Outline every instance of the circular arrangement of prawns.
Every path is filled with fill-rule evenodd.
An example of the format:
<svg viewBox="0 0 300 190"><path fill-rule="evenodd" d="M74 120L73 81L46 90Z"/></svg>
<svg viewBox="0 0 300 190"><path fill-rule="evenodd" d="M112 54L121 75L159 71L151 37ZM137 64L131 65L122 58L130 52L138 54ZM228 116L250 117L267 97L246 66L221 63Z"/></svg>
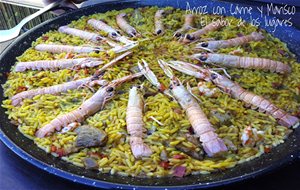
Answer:
<svg viewBox="0 0 300 190"><path fill-rule="evenodd" d="M53 94L86 86L90 87L96 84L101 86L97 92L89 99L82 103L80 107L66 114L58 116L49 123L38 130L35 135L40 138L50 135L56 131L60 131L71 126L77 126L73 122L82 122L88 117L94 114L103 108L106 102L110 100L115 94L115 89L118 85L143 75L164 94L174 97L174 98L186 112L188 119L200 141L206 154L211 157L216 156L228 150L222 139L214 132L215 130L210 123L193 94L187 89L183 85L173 74L171 68L203 80L199 82L199 90L205 89L207 95L211 96L217 90L204 88L205 83L209 81L215 84L222 92L227 93L234 98L244 102L252 108L265 113L271 116L277 120L279 124L288 127L296 127L299 123L299 119L292 115L277 107L268 100L244 89L224 75L219 74L215 70L201 67L188 63L176 60L167 62L163 60L158 60L158 64L170 79L170 89L165 89L148 66L147 62L143 60L138 64L140 72L110 82L101 80L101 73L131 53L126 51L138 46L138 41L133 41L122 35L116 30L101 20L91 19L86 22L97 30L101 30L108 34L108 38L92 32L77 29L66 26L61 26L58 30L59 32L80 37L87 40L108 44L113 49L107 50L101 47L77 46L50 44L40 44L34 47L39 51L45 51L54 53L69 52L74 52L83 54L91 52L107 51L113 51L117 53L126 52L96 71L94 75L90 77L53 86L31 90L19 93L12 97L12 104L16 106L20 105L25 98L32 98L37 95L42 94ZM259 69L283 74L291 72L291 68L286 64L268 59L258 58L241 57L230 55L212 53L212 52L221 48L233 47L255 41L259 41L265 37L260 33L254 32L248 35L227 40L201 42L194 48L208 50L210 53L192 54L193 58L205 63L212 63L221 64L226 67L230 67ZM130 144L133 155L137 158L145 156L150 156L152 152L148 145L143 142L143 138L145 130L142 118L142 102L140 93L137 87L132 87L130 91L126 118L128 135L130 133ZM15 72L23 72L26 70L55 70L76 67L94 67L104 63L101 60L87 57L78 59L66 59L51 61L44 60L32 62L18 62L15 68ZM211 23L204 27L192 33L187 33L193 26L194 15L185 15L185 21L183 26L174 33L173 37L177 38L180 43L189 43L200 39L203 34L220 29L223 26L215 22ZM122 13L116 16L116 22L120 29L131 37L140 36L142 35L132 26L128 24L125 18L126 14ZM163 35L165 30L162 20L165 10L158 10L154 16L155 29L154 33L157 35Z"/></svg>

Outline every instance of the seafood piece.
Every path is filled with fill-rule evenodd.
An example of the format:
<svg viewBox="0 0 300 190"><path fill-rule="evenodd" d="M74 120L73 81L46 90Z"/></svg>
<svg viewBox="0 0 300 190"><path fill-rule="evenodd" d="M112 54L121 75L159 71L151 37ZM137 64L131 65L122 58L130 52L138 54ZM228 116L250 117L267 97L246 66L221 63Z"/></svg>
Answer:
<svg viewBox="0 0 300 190"><path fill-rule="evenodd" d="M215 97L216 94L218 89L216 88L210 88L207 86L207 82L201 81L200 81L197 86L200 93L207 97Z"/></svg>
<svg viewBox="0 0 300 190"><path fill-rule="evenodd" d="M198 54L194 54L191 56L192 58L200 61L201 62L208 63L221 64L226 67L235 68L240 68L257 69L261 70L274 72L282 74L290 73L291 71L291 67L287 64L285 64L281 62L263 58L242 57L238 56L224 54L208 53L202 53Z"/></svg>
<svg viewBox="0 0 300 190"><path fill-rule="evenodd" d="M136 31L136 29L134 28L130 25L129 24L125 19L126 13L120 13L120 14L116 16L116 21L119 27L131 37L137 37L141 35Z"/></svg>
<svg viewBox="0 0 300 190"><path fill-rule="evenodd" d="M119 46L119 45L112 41L111 41L104 37L96 33L94 33L86 31L73 28L70 27L66 25L67 26L63 26L59 27L58 31L62 33L65 33L70 35L77 36L83 39L89 40L95 42L104 42L113 47L115 47Z"/></svg>
<svg viewBox="0 0 300 190"><path fill-rule="evenodd" d="M162 20L163 16L165 12L164 10L158 10L155 14L154 21L155 19L155 29L154 33L157 35L161 35L164 34L165 30Z"/></svg>
<svg viewBox="0 0 300 190"><path fill-rule="evenodd" d="M80 107L68 113L60 115L41 128L37 130L35 134L37 137L42 138L54 132L55 130L60 131L62 127L64 127L73 122L77 121L78 122L82 122L88 117L94 114L100 110L102 110L106 102L110 100L114 96L116 87L124 82L143 75L140 72L135 74L129 75L119 79L113 81L107 85L103 87L102 87L90 98L84 102L83 103Z"/></svg>
<svg viewBox="0 0 300 190"><path fill-rule="evenodd" d="M185 36L178 40L181 41L183 43L189 43L196 40L200 39L202 35L207 34L209 32L214 31L219 29L224 26L218 22L212 22L201 29L196 31L192 33L186 34Z"/></svg>
<svg viewBox="0 0 300 190"><path fill-rule="evenodd" d="M293 116L281 109L277 107L269 101L264 98L246 90L242 88L242 87L225 76L219 74L212 70L199 67L195 65L191 66L192 64L179 61L170 61L168 65L177 70L186 74L191 75L196 77L207 81L211 81L224 92L230 94L234 98L242 101L246 103L246 107L250 105L253 109L259 108L257 109L261 112L265 112L273 117L278 120L279 124L287 127L291 127L295 128L298 127L299 121L298 117Z"/></svg>
<svg viewBox="0 0 300 190"><path fill-rule="evenodd" d="M199 48L201 49L206 48L212 51L218 50L219 49L233 47L241 45L246 44L252 41L259 41L264 39L265 38L262 33L254 32L253 31L250 35L242 36L243 37L238 37L226 40L211 41L203 42L200 43L195 46L196 49Z"/></svg>
<svg viewBox="0 0 300 190"><path fill-rule="evenodd" d="M254 147L257 142L262 140L263 138L264 131L259 131L255 128L250 127L252 126L247 126L243 131L242 136L241 134L242 145L245 146L249 146Z"/></svg>
<svg viewBox="0 0 300 190"><path fill-rule="evenodd" d="M273 118L277 119L279 124L288 127L294 127L294 128L298 127L299 121L298 117L293 116L281 109L276 106L266 99L260 96L248 91L244 89L238 84L232 81L226 77L217 73L212 73L211 75L211 79L214 84L220 88L225 92L229 94L234 98L242 101L246 103L246 106L251 106L252 110L258 108L258 110L272 116Z"/></svg>
<svg viewBox="0 0 300 190"><path fill-rule="evenodd" d="M61 69L73 68L78 66L81 68L91 67L95 67L104 63L103 61L102 61L98 58L93 58L90 57L86 58L68 59L48 60L44 60L25 62L18 62L16 65L14 70L17 72L23 72L27 70L51 70L53 71Z"/></svg>
<svg viewBox="0 0 300 190"><path fill-rule="evenodd" d="M193 25L194 15L190 14L186 14L188 15L185 15L185 21L182 27L176 31L175 32L173 35L173 37L180 38L183 34L183 33L188 31L189 30L193 28Z"/></svg>
<svg viewBox="0 0 300 190"><path fill-rule="evenodd" d="M134 41L128 40L125 36L121 36L118 31L114 29L102 21L94 19L90 19L89 21L88 19L88 24L89 24L95 28L95 29L103 31L107 33L110 38L121 42L125 44L135 43Z"/></svg>
<svg viewBox="0 0 300 190"><path fill-rule="evenodd" d="M77 133L76 143L75 141L76 147L87 147L104 146L106 143L108 138L106 132L100 129L99 129L87 125L79 126L79 127L73 131Z"/></svg>
<svg viewBox="0 0 300 190"><path fill-rule="evenodd" d="M67 45L49 44L39 44L35 46L35 49L39 51L44 51L54 53L61 53L65 52L70 53L86 53L95 52L97 53L105 50L101 47L97 47L83 46L75 46Z"/></svg>
<svg viewBox="0 0 300 190"><path fill-rule="evenodd" d="M130 135L130 144L132 152L135 158L144 157L149 157L152 153L152 151L149 146L144 143L142 137L144 136L144 132L146 132L146 129L144 128L143 115L143 100L141 94L137 91L139 91L137 87L133 86L130 90L129 95L128 105L127 107L126 116L127 130Z"/></svg>
<svg viewBox="0 0 300 190"><path fill-rule="evenodd" d="M92 158L84 158L83 160L85 168L88 169L98 169L99 167L99 166L96 160Z"/></svg>
<svg viewBox="0 0 300 190"><path fill-rule="evenodd" d="M204 149L208 156L214 156L222 152L227 151L227 148L222 140L218 136L214 131L216 130L211 126L209 121L197 102L193 97L186 89L179 80L172 73L171 69L167 65L165 61L159 60L159 64L164 71L167 76L171 79L170 89L172 94L186 112L187 115L196 135L200 137L200 140ZM157 77L155 75L151 75L145 78L153 77ZM145 70L150 70L150 68L146 68ZM144 74L147 75L147 73Z"/></svg>

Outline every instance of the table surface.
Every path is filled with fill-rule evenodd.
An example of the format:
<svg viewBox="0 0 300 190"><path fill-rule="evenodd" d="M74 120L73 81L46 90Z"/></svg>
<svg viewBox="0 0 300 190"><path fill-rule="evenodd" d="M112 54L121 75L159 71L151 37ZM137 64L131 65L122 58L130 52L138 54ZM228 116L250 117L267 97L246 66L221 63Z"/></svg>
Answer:
<svg viewBox="0 0 300 190"><path fill-rule="evenodd" d="M93 188L71 182L69 181L50 174L36 167L25 161L19 157L10 150L0 141L0 190L28 190L26 189L35 190L47 190L60 189L69 190L78 189L89 190ZM300 185L299 175L300 167L300 159L298 159L277 170L259 177L225 187L221 187L220 189L229 190L234 190L241 189L245 190L260 189L269 189L276 190L289 189L287 190L299 189ZM4 48L5 46L9 44L9 42L0 44L0 53ZM300 25L300 18L297 24Z"/></svg>

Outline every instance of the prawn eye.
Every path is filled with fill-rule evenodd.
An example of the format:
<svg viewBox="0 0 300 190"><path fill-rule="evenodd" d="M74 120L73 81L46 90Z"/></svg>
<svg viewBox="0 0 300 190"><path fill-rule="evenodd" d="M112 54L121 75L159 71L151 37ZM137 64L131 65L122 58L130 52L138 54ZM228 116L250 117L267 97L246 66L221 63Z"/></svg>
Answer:
<svg viewBox="0 0 300 190"><path fill-rule="evenodd" d="M162 32L159 28L159 30L157 30L156 34L158 35Z"/></svg>
<svg viewBox="0 0 300 190"><path fill-rule="evenodd" d="M208 47L208 42L205 42L201 43L201 46L204 47Z"/></svg>
<svg viewBox="0 0 300 190"><path fill-rule="evenodd" d="M115 89L112 87L108 87L106 91L109 92L111 92Z"/></svg>
<svg viewBox="0 0 300 190"><path fill-rule="evenodd" d="M206 55L202 55L198 58L202 61L206 61L207 60L207 56Z"/></svg>
<svg viewBox="0 0 300 190"><path fill-rule="evenodd" d="M181 32L180 34L179 32L175 34L176 37L180 37L181 36Z"/></svg>
<svg viewBox="0 0 300 190"><path fill-rule="evenodd" d="M103 39L100 37L96 37L96 38L97 41L101 41Z"/></svg>
<svg viewBox="0 0 300 190"><path fill-rule="evenodd" d="M195 38L195 37L189 34L187 34L186 38L189 40L194 40Z"/></svg>
<svg viewBox="0 0 300 190"><path fill-rule="evenodd" d="M217 74L214 73L212 74L211 75L212 80L216 79L218 77Z"/></svg>
<svg viewBox="0 0 300 190"><path fill-rule="evenodd" d="M110 34L113 36L116 37L118 35L114 32Z"/></svg>

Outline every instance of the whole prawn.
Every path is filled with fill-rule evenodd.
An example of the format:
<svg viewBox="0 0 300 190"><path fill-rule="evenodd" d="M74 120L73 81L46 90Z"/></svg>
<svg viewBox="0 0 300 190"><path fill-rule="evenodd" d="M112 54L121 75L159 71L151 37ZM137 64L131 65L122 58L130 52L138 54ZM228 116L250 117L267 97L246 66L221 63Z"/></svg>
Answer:
<svg viewBox="0 0 300 190"><path fill-rule="evenodd" d="M102 76L103 75L105 70L110 67L117 63L118 61L131 54L133 52L127 52L121 55L120 55L102 67L102 68L98 69L92 77L88 77L81 79L60 84L48 87L45 87L22 92L15 95L11 98L12 102L12 105L15 106L19 105L22 101L24 99L28 98L32 98L37 95L46 94L56 94L60 92L66 92L66 91L78 88L82 86L92 87L96 85L98 85L102 86L107 85L107 81L105 80L101 80Z"/></svg>
<svg viewBox="0 0 300 190"><path fill-rule="evenodd" d="M113 28L102 21L94 19L90 19L89 21L88 19L88 24L89 24L96 29L99 30L106 32L110 38L122 42L120 43L129 44L134 43L133 41L129 40L124 36L121 36L119 32Z"/></svg>
<svg viewBox="0 0 300 190"><path fill-rule="evenodd" d="M140 72L135 74L126 76L122 78L113 81L107 85L102 87L90 98L84 102L82 104L80 107L68 113L60 115L41 128L37 130L36 134L35 132L36 137L42 138L53 133L56 130L60 132L61 128L65 127L69 124L75 122L82 122L88 117L94 114L100 110L102 110L106 102L110 100L114 96L116 87L124 82L143 75Z"/></svg>
<svg viewBox="0 0 300 190"><path fill-rule="evenodd" d="M141 35L136 31L137 30L133 27L126 21L124 17L126 17L126 13L120 13L120 14L116 16L116 21L118 26L131 37L137 37Z"/></svg>
<svg viewBox="0 0 300 190"><path fill-rule="evenodd" d="M183 34L183 33L188 31L188 30L192 29L194 24L193 25L194 15L190 14L186 14L188 15L185 15L185 19L184 23L182 27L176 31L175 32L173 35L173 37L180 38Z"/></svg>
<svg viewBox="0 0 300 190"><path fill-rule="evenodd" d="M15 71L18 72L23 72L27 70L57 70L61 69L72 68L78 66L82 68L89 67L94 67L104 63L104 62L97 58L79 58L77 59L69 59L49 60L44 60L25 62L18 62L15 67Z"/></svg>
<svg viewBox="0 0 300 190"><path fill-rule="evenodd" d="M140 93L139 92L138 88L134 86L130 89L129 94L128 104L127 108L126 115L127 130L130 135L130 144L132 152L135 158L144 157L149 157L152 153L152 152L148 145L146 145L143 141L142 137L143 137L146 130L144 127L143 116L143 101Z"/></svg>
<svg viewBox="0 0 300 190"><path fill-rule="evenodd" d="M193 97L186 89L182 84L172 73L170 69L164 61L159 60L159 64L164 71L166 75L170 77L171 81L170 90L172 94L186 112L186 114L194 130L196 135L200 137L200 142L201 140L204 150L209 157L214 156L226 151L228 150L222 139L221 140L215 132L214 133L215 129L211 125L209 121L197 102ZM153 77L157 77L153 73L148 66L148 65L144 60L144 67L140 63L139 66L141 71L145 76L148 75L146 78L150 77L147 73L152 72L150 76ZM149 71L147 72L144 71Z"/></svg>
<svg viewBox="0 0 300 190"><path fill-rule="evenodd" d="M154 33L157 35L161 35L164 34L165 30L162 20L163 16L165 12L164 10L160 10L156 11L154 19L155 21L155 29Z"/></svg>
<svg viewBox="0 0 300 190"><path fill-rule="evenodd" d="M252 41L259 41L264 39L265 38L263 34L261 33L256 32L252 32L250 35L242 36L243 37L238 37L226 40L211 41L203 42L200 43L195 46L196 50L198 48L206 48L212 51L213 51L224 48L234 47L248 43Z"/></svg>
<svg viewBox="0 0 300 190"><path fill-rule="evenodd" d="M226 67L242 68L255 69L263 70L268 71L274 72L282 74L290 73L291 69L289 65L281 62L263 58L243 57L232 55L223 54L209 53L202 53L198 54L195 54L191 56L193 58L200 61L200 62L209 63L221 64Z"/></svg>
<svg viewBox="0 0 300 190"><path fill-rule="evenodd" d="M212 22L201 29L196 31L195 32L186 34L185 36L179 39L179 41L183 42L184 43L189 43L196 40L200 39L202 35L207 34L209 32L214 31L219 29L224 26L218 22Z"/></svg>
<svg viewBox="0 0 300 190"><path fill-rule="evenodd" d="M205 69L201 67L180 61L170 61L168 65L177 70L186 74L194 76L203 80L212 82L224 92L230 94L234 98L242 101L246 103L246 106L250 106L254 109L258 108L259 111L264 112L278 120L278 123L284 126L289 127L298 127L299 120L297 117L293 116L281 109L276 106L268 100L244 89L242 87L225 76L221 75L210 69Z"/></svg>
<svg viewBox="0 0 300 190"><path fill-rule="evenodd" d="M63 45L51 44L39 44L35 46L35 49L39 51L44 51L54 53L61 53L65 52L70 53L84 53L97 52L104 51L102 47L98 47L80 46Z"/></svg>
<svg viewBox="0 0 300 190"><path fill-rule="evenodd" d="M113 47L117 47L119 45L112 41L111 41L104 37L96 33L94 33L86 31L73 28L70 27L66 25L67 26L63 26L59 27L58 31L62 33L65 33L70 35L77 36L83 39L89 40L95 42L104 42Z"/></svg>
<svg viewBox="0 0 300 190"><path fill-rule="evenodd" d="M246 103L246 106L251 106L252 109L257 109L257 107L260 112L264 112L270 115L274 118L277 119L279 124L288 127L295 127L299 124L299 120L297 117L293 116L281 109L276 106L268 100L264 98L261 96L255 94L244 89L239 85L226 77L217 73L212 73L211 75L211 79L213 83L225 92L229 94L234 98L242 101Z"/></svg>
<svg viewBox="0 0 300 190"><path fill-rule="evenodd" d="M66 25L67 26L62 26L58 28L58 31L62 33L69 34L75 36L77 36L83 39L89 40L94 42L98 42L103 40L104 38L104 37L98 34L82 30L76 29L77 28L72 28Z"/></svg>
<svg viewBox="0 0 300 190"><path fill-rule="evenodd" d="M78 88L80 85L84 84L88 81L91 80L92 77L88 77L86 78L73 81L48 87L40 88L27 91L24 91L15 95L11 98L12 102L12 105L15 106L19 105L22 101L24 99L28 98L28 99L32 98L37 95L42 94L55 94L61 92L65 92L69 90Z"/></svg>

